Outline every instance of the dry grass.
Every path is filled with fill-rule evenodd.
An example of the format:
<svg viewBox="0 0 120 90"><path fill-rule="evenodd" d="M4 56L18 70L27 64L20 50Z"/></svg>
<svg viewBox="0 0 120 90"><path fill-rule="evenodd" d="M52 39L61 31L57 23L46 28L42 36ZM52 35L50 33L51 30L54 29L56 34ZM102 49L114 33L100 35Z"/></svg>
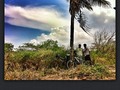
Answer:
<svg viewBox="0 0 120 90"><path fill-rule="evenodd" d="M93 53L92 58L93 61L94 59L95 64L91 66L87 65L78 65L77 67L70 69L66 69L60 66L62 65L60 61L55 59L55 55L51 50L43 51L45 50L37 52L24 52L13 53L8 57L7 53L5 56L4 75L4 79L7 80L114 80L116 79L115 62L115 58L111 59L113 58L108 59L102 56L102 58L98 55L95 53ZM27 56L27 55L30 57L25 58L23 58ZM25 62L20 62L23 61Z"/></svg>
<svg viewBox="0 0 120 90"><path fill-rule="evenodd" d="M110 67L106 67L106 71L100 72L100 71L98 72L94 70L95 66L87 66L83 65L79 65L75 68L69 69L68 70L60 69L50 68L52 69L46 69L44 68L40 70L32 70L28 69L24 71L17 70L9 71L5 71L5 75L4 79L7 80L115 80L115 68L114 66Z"/></svg>

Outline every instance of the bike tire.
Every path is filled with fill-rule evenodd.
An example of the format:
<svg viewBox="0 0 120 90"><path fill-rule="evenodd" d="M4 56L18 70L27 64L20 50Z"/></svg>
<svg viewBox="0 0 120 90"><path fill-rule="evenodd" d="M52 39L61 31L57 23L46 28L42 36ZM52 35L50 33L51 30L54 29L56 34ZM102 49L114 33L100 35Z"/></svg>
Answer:
<svg viewBox="0 0 120 90"><path fill-rule="evenodd" d="M75 65L74 61L69 60L68 62L67 60L67 68L69 69L70 68L74 68L75 66Z"/></svg>

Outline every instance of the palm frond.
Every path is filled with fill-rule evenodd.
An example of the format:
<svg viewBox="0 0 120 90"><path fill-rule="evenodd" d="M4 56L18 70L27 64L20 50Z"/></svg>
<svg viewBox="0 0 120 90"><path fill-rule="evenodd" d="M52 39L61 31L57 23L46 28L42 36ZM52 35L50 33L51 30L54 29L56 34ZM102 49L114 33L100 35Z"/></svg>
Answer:
<svg viewBox="0 0 120 90"><path fill-rule="evenodd" d="M97 5L97 6L110 7L110 5L111 5L109 1L105 0L66 0L71 2L70 3L69 11L71 15L75 16L75 18L79 23L81 28L88 34L89 34L88 29L89 31L89 28L86 23L87 21L84 14L83 13L82 11L81 13L81 9L85 8L89 10L93 10L92 6Z"/></svg>
<svg viewBox="0 0 120 90"><path fill-rule="evenodd" d="M109 1L103 0L91 0L91 2L89 2L93 5L96 5L106 7L111 7L111 5Z"/></svg>
<svg viewBox="0 0 120 90"><path fill-rule="evenodd" d="M86 18L84 13L80 10L79 14L77 14L75 18L78 22L80 25L80 26L83 30L85 32L89 35L90 35L89 31L89 27L88 27Z"/></svg>
<svg viewBox="0 0 120 90"><path fill-rule="evenodd" d="M79 3L78 3L80 6L80 8L87 8L89 10L93 10L91 3L90 4L89 0L79 0Z"/></svg>

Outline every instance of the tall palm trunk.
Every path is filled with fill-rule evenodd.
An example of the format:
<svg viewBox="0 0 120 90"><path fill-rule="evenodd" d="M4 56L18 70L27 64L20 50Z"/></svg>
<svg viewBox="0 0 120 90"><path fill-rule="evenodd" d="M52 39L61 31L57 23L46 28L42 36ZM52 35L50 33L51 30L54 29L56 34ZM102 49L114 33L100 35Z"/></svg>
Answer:
<svg viewBox="0 0 120 90"><path fill-rule="evenodd" d="M71 25L70 30L71 28L70 37L70 48L71 46L70 53L70 59L73 60L74 60L74 20L75 14L73 14L75 13L71 14Z"/></svg>

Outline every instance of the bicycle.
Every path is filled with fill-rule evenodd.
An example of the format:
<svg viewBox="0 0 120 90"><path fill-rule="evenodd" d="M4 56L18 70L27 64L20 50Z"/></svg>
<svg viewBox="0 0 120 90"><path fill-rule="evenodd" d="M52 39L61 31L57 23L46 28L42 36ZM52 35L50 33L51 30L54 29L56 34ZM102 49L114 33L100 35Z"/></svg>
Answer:
<svg viewBox="0 0 120 90"><path fill-rule="evenodd" d="M56 58L57 58L61 60L62 61L62 65L64 65L67 69L76 67L78 65L83 63L83 61L82 57L74 57L74 58L73 62L71 59L70 61L70 55L68 53L65 58L61 57L58 53L56 56Z"/></svg>
<svg viewBox="0 0 120 90"><path fill-rule="evenodd" d="M67 62L67 66L68 70L69 68L73 68L80 64L83 64L83 60L82 57L78 57L76 56L75 55L74 60L70 60Z"/></svg>
<svg viewBox="0 0 120 90"><path fill-rule="evenodd" d="M68 55L67 55L64 57L63 57L58 54L57 53L56 58L61 61L61 65L65 67L63 68L67 68L67 63L69 59Z"/></svg>

